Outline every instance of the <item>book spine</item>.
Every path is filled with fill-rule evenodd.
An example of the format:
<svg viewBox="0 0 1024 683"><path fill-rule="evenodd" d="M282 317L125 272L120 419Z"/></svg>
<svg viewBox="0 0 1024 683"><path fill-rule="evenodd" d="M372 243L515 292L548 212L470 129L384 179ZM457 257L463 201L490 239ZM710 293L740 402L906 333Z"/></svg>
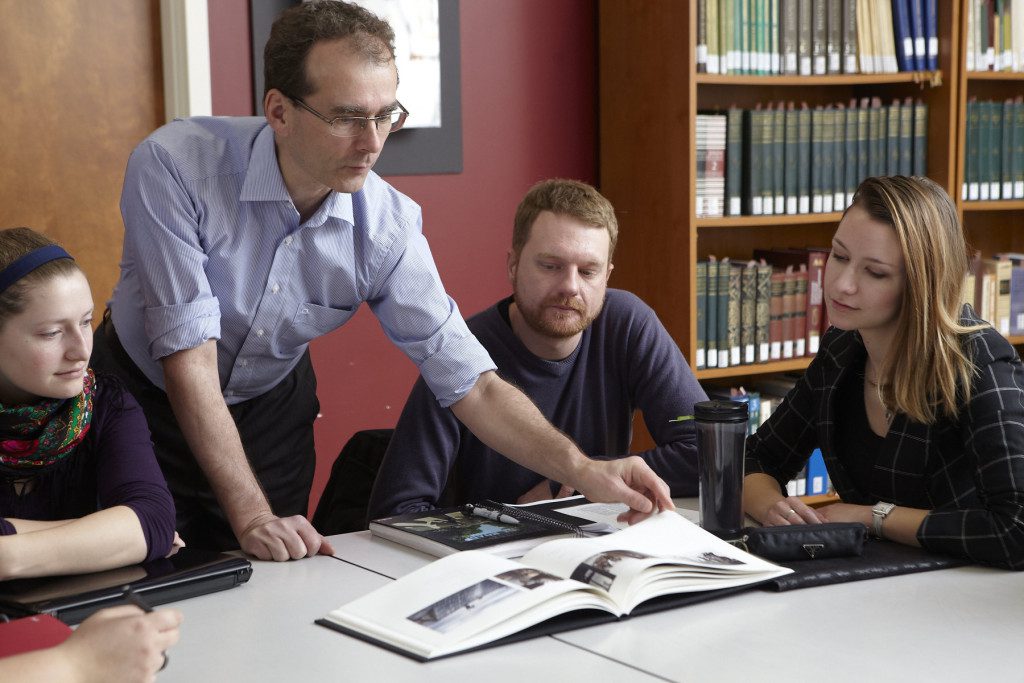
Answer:
<svg viewBox="0 0 1024 683"><path fill-rule="evenodd" d="M978 156L978 175L979 199L983 201L990 199L989 190L990 186L991 128L990 109L987 102L977 102L978 116L978 129L979 133L978 144L979 149Z"/></svg>
<svg viewBox="0 0 1024 683"><path fill-rule="evenodd" d="M780 0L780 9L782 21L780 47L782 55L782 69L784 74L794 75L799 73L798 54L798 5L797 0Z"/></svg>
<svg viewBox="0 0 1024 683"><path fill-rule="evenodd" d="M808 285L808 273L806 264L802 264L798 271L794 272L795 287L792 318L793 322L793 352L795 357L802 357L807 355L807 346L806 342L808 322L807 317Z"/></svg>
<svg viewBox="0 0 1024 683"><path fill-rule="evenodd" d="M743 166L744 162L743 147L743 110L735 107L729 109L727 115L726 179L727 215L741 215L743 210Z"/></svg>
<svg viewBox="0 0 1024 683"><path fill-rule="evenodd" d="M736 73L736 53L733 38L733 31L734 19L733 14L734 4L733 0L719 0L719 43L722 56L722 61L720 67L723 74Z"/></svg>
<svg viewBox="0 0 1024 683"><path fill-rule="evenodd" d="M1013 181L1014 185L1013 198L1018 199L1024 198L1024 97L1019 96L1014 99L1013 153ZM1024 7L1022 7L1022 13L1024 13Z"/></svg>
<svg viewBox="0 0 1024 683"><path fill-rule="evenodd" d="M755 338L757 347L757 362L768 362L771 358L771 344L770 337L772 281L773 270L771 265L767 264L764 260L759 260L757 268L757 289L756 296L757 300L755 316L756 320Z"/></svg>
<svg viewBox="0 0 1024 683"><path fill-rule="evenodd" d="M1024 334L1024 266L1020 265L1013 265L1011 270L1010 289L1010 335L1019 335Z"/></svg>
<svg viewBox="0 0 1024 683"><path fill-rule="evenodd" d="M783 300L785 287L785 271L772 271L771 278L769 339L770 345L770 360L778 360L782 359L784 306Z"/></svg>
<svg viewBox="0 0 1024 683"><path fill-rule="evenodd" d="M770 103L768 108L761 113L762 135L762 145L760 155L762 159L761 169L762 173L760 187L760 191L762 202L762 212L765 216L774 214L774 183L775 173L774 142L774 112L773 107Z"/></svg>
<svg viewBox="0 0 1024 683"><path fill-rule="evenodd" d="M844 73L858 73L858 49L857 0L843 0L842 14L843 32L842 64Z"/></svg>
<svg viewBox="0 0 1024 683"><path fill-rule="evenodd" d="M997 292L996 313L997 329L1005 336L1010 334L1010 282L1012 275L1012 263L1007 260L996 260L996 288Z"/></svg>
<svg viewBox="0 0 1024 683"><path fill-rule="evenodd" d="M917 70L925 70L930 68L928 65L928 39L925 33L923 4L922 0L907 0L909 6L909 10L911 26L914 42L914 65Z"/></svg>
<svg viewBox="0 0 1024 683"><path fill-rule="evenodd" d="M914 71L916 68L914 54L914 39L911 32L911 23L908 17L908 11L907 0L892 0L892 10L896 42L896 53L899 71ZM913 0L908 2L913 3Z"/></svg>
<svg viewBox="0 0 1024 683"><path fill-rule="evenodd" d="M1002 106L1002 125L1001 136L1002 140L1001 151L1001 167L1000 171L1001 195L1003 199L1012 199L1014 195L1013 191L1012 174L1013 130L1013 103L1012 99L1006 99Z"/></svg>
<svg viewBox="0 0 1024 683"><path fill-rule="evenodd" d="M825 0L812 0L812 20L811 41L812 73L816 75L826 74L828 64L827 43L828 39L827 24L827 8Z"/></svg>
<svg viewBox="0 0 1024 683"><path fill-rule="evenodd" d="M731 293L730 288L730 275L732 270L730 260L726 257L719 260L718 277L718 286L716 294L717 310L717 329L718 367L722 368L729 367L730 355L730 316L729 305Z"/></svg>
<svg viewBox="0 0 1024 683"><path fill-rule="evenodd" d="M827 56L828 60L827 71L830 74L842 73L843 36L842 15L842 0L827 0Z"/></svg>
<svg viewBox="0 0 1024 683"><path fill-rule="evenodd" d="M914 134L914 117L915 111L912 98L907 97L900 109L899 130L899 167L898 174L906 176L913 176L913 154L915 141Z"/></svg>
<svg viewBox="0 0 1024 683"><path fill-rule="evenodd" d="M845 206L849 206L853 200L853 196L860 180L857 166L858 162L857 141L858 113L855 99L851 99L846 116L846 125L844 141L845 149L845 168L844 172L845 182Z"/></svg>
<svg viewBox="0 0 1024 683"><path fill-rule="evenodd" d="M967 130L965 176L967 180L967 195L965 199L972 201L978 200L980 196L979 177L979 136L980 132L979 125L980 112L978 106L978 102L972 98L967 103Z"/></svg>
<svg viewBox="0 0 1024 683"><path fill-rule="evenodd" d="M1002 114L1003 112L1001 104L993 101L988 104L990 113L991 128L990 153L989 192L990 199L997 200L1001 198L1001 177L1003 140L1002 136L1003 128Z"/></svg>
<svg viewBox="0 0 1024 683"><path fill-rule="evenodd" d="M706 73L717 74L721 73L720 28L718 12L719 6L719 0L701 0L707 4L705 8L706 16L706 30L707 46Z"/></svg>
<svg viewBox="0 0 1024 683"><path fill-rule="evenodd" d="M821 137L821 185L822 211L827 213L833 211L834 191L833 187L834 171L834 161L833 150L835 121L834 116L834 110L830 104L823 109L821 117L822 132Z"/></svg>
<svg viewBox="0 0 1024 683"><path fill-rule="evenodd" d="M782 359L789 359L794 357L794 342L796 334L795 327L796 297L796 276L791 265L787 267L784 273L782 303Z"/></svg>
<svg viewBox="0 0 1024 683"><path fill-rule="evenodd" d="M846 110L843 104L839 102L833 110L832 158L834 162L832 166L833 176L833 210L842 211L845 207L845 190L846 184L845 180L844 137L846 126Z"/></svg>
<svg viewBox="0 0 1024 683"><path fill-rule="evenodd" d="M740 365L742 357L741 336L742 277L743 269L743 264L731 264L728 275L727 333L730 366Z"/></svg>
<svg viewBox="0 0 1024 683"><path fill-rule="evenodd" d="M741 34L739 44L741 63L740 69L743 74L752 74L751 33L750 27L751 23L751 15L750 10L752 0L739 0L739 14L740 20L739 25Z"/></svg>
<svg viewBox="0 0 1024 683"><path fill-rule="evenodd" d="M697 261L695 273L696 305L696 332L695 369L706 369L707 333L707 261Z"/></svg>
<svg viewBox="0 0 1024 683"><path fill-rule="evenodd" d="M870 160L870 100L867 98L862 98L858 108L857 119L857 175L858 183L869 176Z"/></svg>
<svg viewBox="0 0 1024 683"><path fill-rule="evenodd" d="M742 363L747 364L755 363L757 359L756 347L757 283L757 261L749 261L743 269L741 289L741 309L740 316Z"/></svg>
<svg viewBox="0 0 1024 683"><path fill-rule="evenodd" d="M786 115L784 103L779 102L772 116L773 131L772 156L773 171L771 175L772 194L774 202L773 214L785 214L784 164L785 156L785 121Z"/></svg>
<svg viewBox="0 0 1024 683"><path fill-rule="evenodd" d="M779 0L769 0L768 21L769 21L768 34L768 49L770 61L769 70L770 74L781 74L780 33L779 13Z"/></svg>
<svg viewBox="0 0 1024 683"><path fill-rule="evenodd" d="M885 120L879 98L872 98L871 105L869 110L868 133L869 139L868 176L879 176L884 174L884 128Z"/></svg>
<svg viewBox="0 0 1024 683"><path fill-rule="evenodd" d="M800 75L812 75L812 0L797 0L798 6L798 19L797 42L798 66Z"/></svg>
<svg viewBox="0 0 1024 683"><path fill-rule="evenodd" d="M811 112L807 105L803 103L797 115L799 136L798 147L798 209L800 214L809 213L811 208L810 168L811 160Z"/></svg>
<svg viewBox="0 0 1024 683"><path fill-rule="evenodd" d="M824 131L822 106L815 106L811 116L811 144L810 175L811 213L819 213L823 210L822 187L822 153L823 143L822 136Z"/></svg>
<svg viewBox="0 0 1024 683"><path fill-rule="evenodd" d="M708 54L707 37L707 4L708 0L697 0L696 13L696 71L699 73L707 73Z"/></svg>
<svg viewBox="0 0 1024 683"><path fill-rule="evenodd" d="M714 256L710 256L706 265L707 278L706 283L706 367L711 368L718 367L718 285L719 263Z"/></svg>
<svg viewBox="0 0 1024 683"><path fill-rule="evenodd" d="M938 61L939 49L937 13L936 0L924 0L924 24L927 60L926 61L926 69L933 71L938 71Z"/></svg>
<svg viewBox="0 0 1024 683"><path fill-rule="evenodd" d="M885 141L886 147L886 174L892 176L899 174L900 156L900 136L901 108L899 100L894 100L886 111L887 117Z"/></svg>
<svg viewBox="0 0 1024 683"><path fill-rule="evenodd" d="M761 184L763 159L762 146L763 133L762 112L758 105L758 109L744 111L745 129L745 141L744 156L747 161L745 171L747 180L744 184L747 202L746 213L750 215L763 215L763 204L761 194Z"/></svg>
<svg viewBox="0 0 1024 683"><path fill-rule="evenodd" d="M799 168L799 122L798 113L794 108L793 102L788 102L785 114L785 148L783 172L784 178L785 214L794 215L799 212L799 186L798 182Z"/></svg>
<svg viewBox="0 0 1024 683"><path fill-rule="evenodd" d="M816 354L819 348L820 336L823 331L822 322L823 324L822 313L824 309L823 296L823 280L825 263L827 259L827 253L819 251L810 251L808 255L807 274L808 285L806 317L807 321L807 348L809 354Z"/></svg>

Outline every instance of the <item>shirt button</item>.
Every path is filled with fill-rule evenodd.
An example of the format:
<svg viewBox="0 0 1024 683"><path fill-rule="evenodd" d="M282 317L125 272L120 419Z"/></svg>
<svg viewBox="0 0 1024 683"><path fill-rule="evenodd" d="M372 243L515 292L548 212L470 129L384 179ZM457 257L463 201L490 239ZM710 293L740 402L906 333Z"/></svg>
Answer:
<svg viewBox="0 0 1024 683"><path fill-rule="evenodd" d="M279 291L280 287L278 284L274 284L271 289L272 293L276 293Z"/></svg>
<svg viewBox="0 0 1024 683"><path fill-rule="evenodd" d="M258 337L260 337L264 336L265 333L263 329L259 329L256 333Z"/></svg>
<svg viewBox="0 0 1024 683"><path fill-rule="evenodd" d="M290 245L293 241L293 237L291 236L287 236L284 240L284 244L286 245Z"/></svg>
<svg viewBox="0 0 1024 683"><path fill-rule="evenodd" d="M239 364L243 367L247 366L247 359L241 359Z"/></svg>

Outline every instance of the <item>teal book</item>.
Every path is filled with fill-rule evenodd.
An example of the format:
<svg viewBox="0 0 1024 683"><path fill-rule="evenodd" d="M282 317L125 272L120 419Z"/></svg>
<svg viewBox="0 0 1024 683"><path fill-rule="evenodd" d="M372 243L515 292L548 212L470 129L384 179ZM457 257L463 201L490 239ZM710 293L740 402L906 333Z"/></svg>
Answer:
<svg viewBox="0 0 1024 683"><path fill-rule="evenodd" d="M727 330L727 343L729 354L728 362L729 366L735 366L741 364L742 360L741 331L742 293L742 284L744 264L730 263L728 275Z"/></svg>
<svg viewBox="0 0 1024 683"><path fill-rule="evenodd" d="M819 213L823 211L822 181L823 171L823 159L822 155L823 145L823 137L825 129L824 122L824 110L820 105L815 107L811 115L810 174L811 213Z"/></svg>
<svg viewBox="0 0 1024 683"><path fill-rule="evenodd" d="M718 367L719 350L718 341L718 281L719 263L716 257L710 255L707 264L707 292L706 321L706 367L711 368Z"/></svg>
<svg viewBox="0 0 1024 683"><path fill-rule="evenodd" d="M717 331L718 367L724 368L729 366L730 356L730 316L729 305L731 293L730 283L732 270L730 261L728 257L724 257L719 261L718 272L718 285L716 293L717 309Z"/></svg>
<svg viewBox="0 0 1024 683"><path fill-rule="evenodd" d="M811 209L810 165L811 161L811 111L806 103L802 103L798 115L798 156L797 160L798 172L798 208L800 214L809 213Z"/></svg>
<svg viewBox="0 0 1024 683"><path fill-rule="evenodd" d="M797 0L779 0L779 11L781 19L780 36L781 67L783 74L794 75L798 73L797 33L798 29Z"/></svg>
<svg viewBox="0 0 1024 683"><path fill-rule="evenodd" d="M1018 199L1024 198L1024 96L1017 96L1014 101L1013 150L1012 166L1013 172L1013 198Z"/></svg>
<svg viewBox="0 0 1024 683"><path fill-rule="evenodd" d="M771 176L771 183L773 202L773 214L785 214L784 164L785 154L785 121L786 115L784 102L779 102L772 114L772 147L771 154L773 169Z"/></svg>
<svg viewBox="0 0 1024 683"><path fill-rule="evenodd" d="M928 120L928 105L918 98L914 104L913 147L912 171L913 175L923 177L927 175Z"/></svg>
<svg viewBox="0 0 1024 683"><path fill-rule="evenodd" d="M741 363L746 364L755 363L757 359L756 348L757 281L757 261L751 260L743 267L741 287L740 328Z"/></svg>
<svg viewBox="0 0 1024 683"><path fill-rule="evenodd" d="M974 97L967 101L966 143L965 148L966 152L965 175L967 190L966 200L975 201L980 198L979 175L979 114L978 103Z"/></svg>
<svg viewBox="0 0 1024 683"><path fill-rule="evenodd" d="M702 369L706 368L707 336L707 261L697 261L695 269L696 311L696 332L695 369Z"/></svg>
<svg viewBox="0 0 1024 683"><path fill-rule="evenodd" d="M990 156L989 191L990 199L995 200L1001 199L1002 180L1001 176L1003 147L1003 109L1001 103L993 101L988 103L990 115L991 136L990 145Z"/></svg>
<svg viewBox="0 0 1024 683"><path fill-rule="evenodd" d="M763 168L763 138L762 111L758 104L756 109L744 111L746 137L745 138L744 157L747 161L745 168L746 174L746 181L744 185L747 196L747 204L745 212L749 215L763 215L763 199L761 193L761 188Z"/></svg>
<svg viewBox="0 0 1024 683"><path fill-rule="evenodd" d="M868 142L869 146L868 165L868 172L865 177L885 175L885 152L884 148L885 130L885 119L884 112L879 97L871 98L871 105L868 111Z"/></svg>
<svg viewBox="0 0 1024 683"><path fill-rule="evenodd" d="M853 197L860 180L858 176L858 145L857 141L858 131L858 112L855 99L851 99L846 114L844 142L844 182L845 198L844 205L847 206L852 203Z"/></svg>
<svg viewBox="0 0 1024 683"><path fill-rule="evenodd" d="M812 75L812 48L811 44L812 38L812 0L797 0L798 13L797 44L799 75Z"/></svg>
<svg viewBox="0 0 1024 683"><path fill-rule="evenodd" d="M783 176L785 203L785 214L794 215L798 213L799 197L799 120L798 113L794 108L793 102L788 102L785 113L785 132Z"/></svg>
<svg viewBox="0 0 1024 683"><path fill-rule="evenodd" d="M774 214L774 180L776 172L774 150L775 139L774 110L773 105L769 104L767 109L761 112L762 136L762 146L759 154L762 158L760 191L762 208L762 212L765 216Z"/></svg>
<svg viewBox="0 0 1024 683"><path fill-rule="evenodd" d="M900 140L901 108L899 100L893 100L886 113L886 134L885 138L886 154L886 174L891 176L899 175L900 157Z"/></svg>
<svg viewBox="0 0 1024 683"><path fill-rule="evenodd" d="M1012 99L1006 99L1002 105L1001 118L1002 124L1001 166L1000 170L1001 196L1004 200L1012 199L1014 195L1013 190L1012 156L1013 152L1013 123L1014 115Z"/></svg>
<svg viewBox="0 0 1024 683"><path fill-rule="evenodd" d="M857 183L869 177L870 163L870 139L869 135L870 111L870 102L869 98L861 98L857 112Z"/></svg>
<svg viewBox="0 0 1024 683"><path fill-rule="evenodd" d="M842 103L838 103L833 110L833 136L832 140L833 176L833 211L842 211L845 207L845 163L844 154L845 146L844 141L846 122L846 109Z"/></svg>
<svg viewBox="0 0 1024 683"><path fill-rule="evenodd" d="M770 361L770 333L771 311L771 280L774 268L763 259L759 259L757 267L756 310L755 315L756 320L755 337L757 348L757 362L763 363Z"/></svg>
<svg viewBox="0 0 1024 683"><path fill-rule="evenodd" d="M909 176L913 174L914 112L913 99L907 96L900 109L899 132L899 152L898 175Z"/></svg>
<svg viewBox="0 0 1024 683"><path fill-rule="evenodd" d="M834 195L835 160L834 153L835 125L835 109L829 104L824 109L821 117L822 121L821 172L821 183L822 211L827 213L833 211Z"/></svg>
<svg viewBox="0 0 1024 683"><path fill-rule="evenodd" d="M743 123L744 113L742 109L731 107L727 113L726 182L726 215L741 215L743 211L743 177L744 155L744 127Z"/></svg>
<svg viewBox="0 0 1024 683"><path fill-rule="evenodd" d="M989 190L990 186L991 132L990 107L988 101L978 101L976 105L978 116L978 165L977 170L979 194L978 199L984 201L990 199Z"/></svg>

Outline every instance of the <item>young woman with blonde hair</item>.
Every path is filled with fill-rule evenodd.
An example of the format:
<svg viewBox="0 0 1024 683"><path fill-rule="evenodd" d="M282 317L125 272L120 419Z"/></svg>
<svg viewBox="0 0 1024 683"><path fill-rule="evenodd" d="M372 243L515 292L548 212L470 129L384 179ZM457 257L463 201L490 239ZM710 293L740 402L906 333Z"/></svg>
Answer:
<svg viewBox="0 0 1024 683"><path fill-rule="evenodd" d="M855 520L886 539L997 566L1024 570L1024 368L1012 345L962 301L962 287L968 268L968 250L955 206L943 189L929 179L897 176L865 179L839 224L825 271L824 298L832 325L807 371L770 419L747 442L744 511L766 526ZM813 448L821 448L832 483L842 501L815 510L782 492L786 483L800 471Z"/></svg>

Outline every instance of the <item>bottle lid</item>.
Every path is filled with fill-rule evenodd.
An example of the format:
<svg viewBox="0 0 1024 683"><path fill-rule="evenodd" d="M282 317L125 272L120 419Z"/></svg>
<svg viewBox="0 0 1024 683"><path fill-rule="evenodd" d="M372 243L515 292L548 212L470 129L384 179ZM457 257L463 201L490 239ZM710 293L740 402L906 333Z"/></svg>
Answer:
<svg viewBox="0 0 1024 683"><path fill-rule="evenodd" d="M715 422L745 422L748 418L748 403L728 400L709 400L694 404L694 416L696 420Z"/></svg>

